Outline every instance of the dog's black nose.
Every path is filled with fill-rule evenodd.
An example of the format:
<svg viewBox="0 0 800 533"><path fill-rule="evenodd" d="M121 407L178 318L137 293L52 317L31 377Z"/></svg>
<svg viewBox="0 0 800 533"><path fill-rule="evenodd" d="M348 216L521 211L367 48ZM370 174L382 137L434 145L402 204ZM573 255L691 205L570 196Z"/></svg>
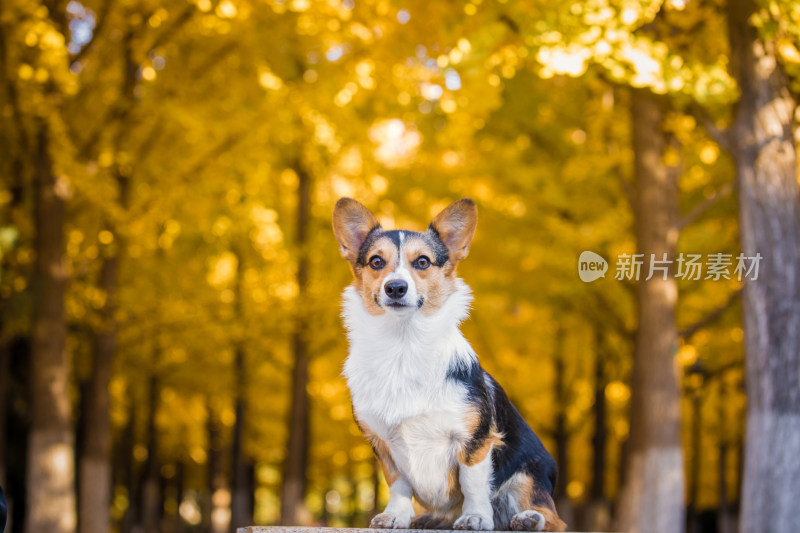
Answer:
<svg viewBox="0 0 800 533"><path fill-rule="evenodd" d="M406 293L408 289L408 285L406 281L400 280L394 280L396 281L391 281L385 284L384 290L387 295L388 296L393 299L399 299L403 297Z"/></svg>

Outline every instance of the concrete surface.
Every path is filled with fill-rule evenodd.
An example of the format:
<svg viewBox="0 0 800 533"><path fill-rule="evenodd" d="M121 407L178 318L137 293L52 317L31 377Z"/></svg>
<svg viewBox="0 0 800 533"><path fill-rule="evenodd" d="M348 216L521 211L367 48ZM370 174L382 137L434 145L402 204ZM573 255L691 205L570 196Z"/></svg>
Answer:
<svg viewBox="0 0 800 533"><path fill-rule="evenodd" d="M353 527L294 527L272 526L252 526L248 527L240 527L236 533L386 533L386 529L351 528ZM422 529L402 529L403 533L431 533L431 531L440 531L442 530ZM457 533L464 533L460 531Z"/></svg>

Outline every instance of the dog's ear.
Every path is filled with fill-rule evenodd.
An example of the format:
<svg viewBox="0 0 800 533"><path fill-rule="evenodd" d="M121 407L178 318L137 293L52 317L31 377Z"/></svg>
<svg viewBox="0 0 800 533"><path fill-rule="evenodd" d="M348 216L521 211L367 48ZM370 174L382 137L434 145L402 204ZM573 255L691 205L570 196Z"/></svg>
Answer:
<svg viewBox="0 0 800 533"><path fill-rule="evenodd" d="M351 263L355 265L361 247L370 232L380 225L374 215L365 207L354 199L344 197L338 200L335 206L333 214L333 228L335 236L339 244L341 255Z"/></svg>
<svg viewBox="0 0 800 533"><path fill-rule="evenodd" d="M453 203L437 215L430 224L429 229L436 232L447 249L451 260L455 263L465 258L468 254L469 249L477 224L477 208L474 202L468 198L463 198Z"/></svg>

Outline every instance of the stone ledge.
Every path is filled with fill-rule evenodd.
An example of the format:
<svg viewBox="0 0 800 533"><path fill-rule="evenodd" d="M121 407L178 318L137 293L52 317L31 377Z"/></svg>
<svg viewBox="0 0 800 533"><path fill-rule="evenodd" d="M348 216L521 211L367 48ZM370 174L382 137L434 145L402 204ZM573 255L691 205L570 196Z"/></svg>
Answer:
<svg viewBox="0 0 800 533"><path fill-rule="evenodd" d="M276 526L252 526L248 527L240 527L235 533L386 533L386 529L353 528L355 527L298 527ZM429 533L436 530L426 529L403 529L403 533ZM464 533L460 531L457 533Z"/></svg>

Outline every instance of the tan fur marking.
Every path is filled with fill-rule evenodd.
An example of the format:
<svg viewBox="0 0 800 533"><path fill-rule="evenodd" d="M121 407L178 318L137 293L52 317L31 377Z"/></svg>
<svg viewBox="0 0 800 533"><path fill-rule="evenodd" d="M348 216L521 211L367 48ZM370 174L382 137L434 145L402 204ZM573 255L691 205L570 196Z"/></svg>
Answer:
<svg viewBox="0 0 800 533"><path fill-rule="evenodd" d="M485 460L493 448L503 444L502 435L496 431L492 430L487 438L486 438L478 449L469 454L465 463L468 466L473 466Z"/></svg>
<svg viewBox="0 0 800 533"><path fill-rule="evenodd" d="M557 513L553 499L548 492L537 487L533 478L526 475L520 479L515 490L518 500L520 510L534 510L540 513L544 516L546 522L545 527L545 531L551 531L562 532L566 530L566 525L560 518Z"/></svg>
<svg viewBox="0 0 800 533"><path fill-rule="evenodd" d="M472 450L468 453L466 449L467 444L476 432L481 422L481 413L476 409L472 408L468 410L465 420L467 431L470 436L462 445L457 452L457 456L459 463L469 466L473 466L481 462L487 458L493 447L504 446L503 435L497 431L496 426L492 426L486 438L482 440L480 446L476 449Z"/></svg>
<svg viewBox="0 0 800 533"><path fill-rule="evenodd" d="M379 437L362 421L354 416L357 425L372 446L387 483L390 487L400 476L399 470L395 464L388 446L383 440Z"/></svg>
<svg viewBox="0 0 800 533"><path fill-rule="evenodd" d="M567 528L566 523L562 521L554 511L550 509L542 507L533 507L532 509L540 513L544 516L546 522L544 531L557 532L564 532Z"/></svg>
<svg viewBox="0 0 800 533"><path fill-rule="evenodd" d="M449 469L448 476L448 480L447 491L448 499L452 500L459 499L462 497L460 489L460 485L458 475L458 467L457 465Z"/></svg>
<svg viewBox="0 0 800 533"><path fill-rule="evenodd" d="M526 506L530 506L533 501L533 494L534 484L533 479L529 476L522 476L516 486L515 490L521 509L527 509ZM522 502L527 502L524 506Z"/></svg>
<svg viewBox="0 0 800 533"><path fill-rule="evenodd" d="M357 264L354 268L354 286L361 296L367 310L371 315L380 315L387 312L375 300L380 299L380 295L386 277L396 270L398 258L397 249L388 238L378 238L369 248L366 254L367 260L376 255L380 256L386 262L386 266L379 270L374 270L370 266L360 267Z"/></svg>
<svg viewBox="0 0 800 533"><path fill-rule="evenodd" d="M418 238L408 240L404 243L403 252L406 268L410 271L418 292L426 298L420 311L425 315L429 316L438 311L447 299L455 290L455 271L451 268L439 268L431 266L423 270L415 269L411 264L422 255L428 257L431 261L435 261L435 253L423 240Z"/></svg>

